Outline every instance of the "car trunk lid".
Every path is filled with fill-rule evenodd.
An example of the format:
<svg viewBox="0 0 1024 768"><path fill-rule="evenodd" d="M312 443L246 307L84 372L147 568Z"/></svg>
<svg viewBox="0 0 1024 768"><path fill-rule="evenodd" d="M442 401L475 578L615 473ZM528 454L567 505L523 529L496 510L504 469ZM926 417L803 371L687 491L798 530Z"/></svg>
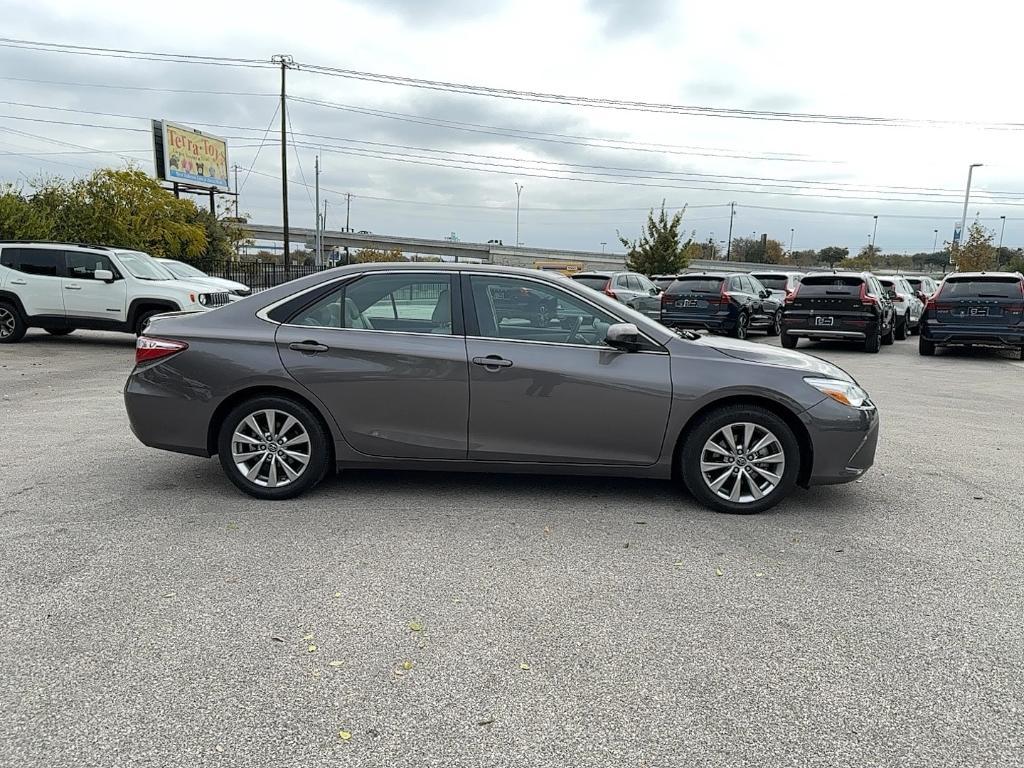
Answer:
<svg viewBox="0 0 1024 768"><path fill-rule="evenodd" d="M945 281L941 290L928 304L929 318L940 324L947 323L974 326L998 326L1019 325L1024 315L1024 282L1011 276L983 276L961 278L951 277Z"/></svg>
<svg viewBox="0 0 1024 768"><path fill-rule="evenodd" d="M662 309L690 314L713 314L721 310L722 305L728 303L729 298L724 289L724 277L701 276L685 277L677 278L662 295Z"/></svg>

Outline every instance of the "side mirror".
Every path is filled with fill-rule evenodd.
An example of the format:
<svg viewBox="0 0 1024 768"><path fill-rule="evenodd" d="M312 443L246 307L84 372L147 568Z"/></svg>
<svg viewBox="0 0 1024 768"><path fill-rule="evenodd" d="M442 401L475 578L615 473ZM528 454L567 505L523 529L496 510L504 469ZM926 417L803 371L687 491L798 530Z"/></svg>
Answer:
<svg viewBox="0 0 1024 768"><path fill-rule="evenodd" d="M654 287L649 290L649 295L653 297L654 296L659 296L662 291L656 287Z"/></svg>
<svg viewBox="0 0 1024 768"><path fill-rule="evenodd" d="M898 295L896 291L892 289L887 289L885 293L886 297L891 300L895 299Z"/></svg>
<svg viewBox="0 0 1024 768"><path fill-rule="evenodd" d="M114 282L114 275L112 271L108 270L94 270L94 279L102 281L106 283L110 283Z"/></svg>
<svg viewBox="0 0 1024 768"><path fill-rule="evenodd" d="M760 298L768 298L771 296L771 292L767 289L762 289L759 293Z"/></svg>
<svg viewBox="0 0 1024 768"><path fill-rule="evenodd" d="M606 334L605 342L610 346L614 348L629 352L638 350L640 346L639 339L639 331L636 325L632 323L617 323L610 325Z"/></svg>

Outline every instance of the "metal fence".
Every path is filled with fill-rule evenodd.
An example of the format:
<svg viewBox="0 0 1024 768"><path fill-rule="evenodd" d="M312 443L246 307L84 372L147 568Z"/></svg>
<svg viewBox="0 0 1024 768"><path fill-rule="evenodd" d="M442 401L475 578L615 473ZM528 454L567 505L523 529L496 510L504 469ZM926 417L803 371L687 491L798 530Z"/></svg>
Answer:
<svg viewBox="0 0 1024 768"><path fill-rule="evenodd" d="M271 288L294 279L310 275L329 268L329 266L301 265L292 265L286 269L282 264L254 261L205 261L195 265L210 276L235 281L247 285L255 292Z"/></svg>

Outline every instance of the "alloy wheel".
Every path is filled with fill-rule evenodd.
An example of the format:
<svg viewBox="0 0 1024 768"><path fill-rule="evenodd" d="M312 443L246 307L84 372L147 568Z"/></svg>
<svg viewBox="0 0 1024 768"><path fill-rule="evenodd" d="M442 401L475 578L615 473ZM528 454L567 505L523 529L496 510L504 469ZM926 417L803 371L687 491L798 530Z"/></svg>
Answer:
<svg viewBox="0 0 1024 768"><path fill-rule="evenodd" d="M0 338L9 338L15 333L16 325L16 319L12 311L4 307L0 307Z"/></svg>
<svg viewBox="0 0 1024 768"><path fill-rule="evenodd" d="M701 452L700 461L701 476L710 490L722 499L741 504L756 502L773 492L782 480L785 470L786 460L784 448L776 435L763 426L748 422L730 424L716 431L706 442Z"/></svg>
<svg viewBox="0 0 1024 768"><path fill-rule="evenodd" d="M232 459L237 470L250 482L265 488L277 488L291 484L305 473L311 458L311 446L309 433L300 421L287 412L271 409L264 409L249 414L239 422L231 438Z"/></svg>

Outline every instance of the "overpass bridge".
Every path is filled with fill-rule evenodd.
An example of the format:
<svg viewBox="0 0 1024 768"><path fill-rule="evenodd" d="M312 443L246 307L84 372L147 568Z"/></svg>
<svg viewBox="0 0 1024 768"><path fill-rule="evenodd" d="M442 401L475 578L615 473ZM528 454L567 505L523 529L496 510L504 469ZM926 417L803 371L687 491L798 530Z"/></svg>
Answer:
<svg viewBox="0 0 1024 768"><path fill-rule="evenodd" d="M534 267L539 264L580 265L580 269L621 269L625 262L625 254L541 248L531 246L513 247L495 243L477 243L336 230L325 230L322 234L325 251L335 248L391 250L396 249L404 253L453 257L455 260L468 258L479 259L485 262L511 266ZM248 223L241 226L245 238L256 240L283 242L283 228L279 225L267 225ZM309 228L289 227L289 240L294 243L303 242L312 251L315 241L315 229Z"/></svg>

